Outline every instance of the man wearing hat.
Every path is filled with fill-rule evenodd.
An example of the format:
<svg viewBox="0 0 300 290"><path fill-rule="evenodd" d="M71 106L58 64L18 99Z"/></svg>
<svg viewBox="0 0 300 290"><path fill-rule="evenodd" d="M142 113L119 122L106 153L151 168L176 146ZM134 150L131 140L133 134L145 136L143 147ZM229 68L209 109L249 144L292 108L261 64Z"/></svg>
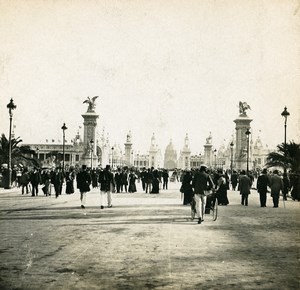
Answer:
<svg viewBox="0 0 300 290"><path fill-rule="evenodd" d="M246 176L246 171L244 170L242 170L239 179L239 187L241 198L241 204L245 206L248 206L248 197L251 192L251 190L250 192L252 184L251 180L247 174Z"/></svg>
<svg viewBox="0 0 300 290"><path fill-rule="evenodd" d="M89 173L87 171L87 167L86 165L82 165L82 169L81 170L77 175L76 179L77 183L77 188L78 188L80 192L81 208L85 208L86 197L86 193L90 191L91 177Z"/></svg>
<svg viewBox="0 0 300 290"><path fill-rule="evenodd" d="M281 191L283 190L283 181L279 174L278 170L274 170L273 175L270 180L271 196L273 198L273 202L274 208L278 208L280 192Z"/></svg>
<svg viewBox="0 0 300 290"><path fill-rule="evenodd" d="M260 203L261 207L266 207L267 194L267 190L269 185L269 179L267 175L267 170L265 169L264 168L260 176L258 177L257 182L257 192L259 193L260 197Z"/></svg>
<svg viewBox="0 0 300 290"><path fill-rule="evenodd" d="M111 173L111 169L110 165L106 165L105 169L104 170L100 172L99 176L100 190L100 208L103 209L104 209L104 203L103 198L104 200L104 195L107 194L107 198L108 208L111 208L112 206L112 199L111 192L114 191L115 187L114 176L112 172Z"/></svg>
<svg viewBox="0 0 300 290"><path fill-rule="evenodd" d="M203 219L205 211L206 201L205 191L209 189L210 189L214 188L214 184L208 173L206 172L207 168L205 165L202 165L199 171L195 174L192 182L192 186L194 189L194 199L196 203L196 206L195 204L198 220L198 224L201 224L204 219Z"/></svg>

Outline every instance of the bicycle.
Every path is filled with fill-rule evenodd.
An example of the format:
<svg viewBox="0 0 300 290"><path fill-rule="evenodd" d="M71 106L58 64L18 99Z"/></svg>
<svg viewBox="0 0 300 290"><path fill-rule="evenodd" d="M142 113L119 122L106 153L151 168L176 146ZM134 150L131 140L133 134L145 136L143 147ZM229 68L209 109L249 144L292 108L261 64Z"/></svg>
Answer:
<svg viewBox="0 0 300 290"><path fill-rule="evenodd" d="M212 220L215 221L217 220L218 214L218 204L217 200L216 193L214 190L207 195L205 211L205 215L211 214L212 216ZM196 203L193 197L191 204L191 215L192 221L195 217L197 212L196 211L196 206L195 208Z"/></svg>

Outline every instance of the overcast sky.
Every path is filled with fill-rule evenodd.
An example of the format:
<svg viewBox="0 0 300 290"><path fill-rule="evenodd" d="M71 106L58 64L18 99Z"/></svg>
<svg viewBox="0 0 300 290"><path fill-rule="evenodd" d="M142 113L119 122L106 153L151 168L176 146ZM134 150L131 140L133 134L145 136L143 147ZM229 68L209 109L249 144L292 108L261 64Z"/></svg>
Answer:
<svg viewBox="0 0 300 290"><path fill-rule="evenodd" d="M127 133L131 129L134 148L142 153L149 149L151 137L154 131L159 147L164 151L171 138L177 151L183 147L185 134L189 134L191 150L195 153L202 152L206 137L212 132L214 147L227 143L235 132L234 120L239 114L238 103L245 100L251 107L247 114L252 118L252 133L254 140L259 134L264 144L275 146L283 141L283 119L280 114L287 105L289 113L287 139L299 142L300 104L300 1L281 0L259 1L217 1L176 1L172 0L72 1L0 0L0 132L8 136L9 120L6 106L12 96L17 106L14 116L15 133L26 143L44 142L48 139L62 140L61 126L65 122L67 126L66 139L71 140L77 132L79 126L83 127L81 114L86 113L87 107L83 102L87 96L99 96L96 102L96 110L99 115L98 129L101 133L103 125L110 136L111 144L125 142Z"/></svg>

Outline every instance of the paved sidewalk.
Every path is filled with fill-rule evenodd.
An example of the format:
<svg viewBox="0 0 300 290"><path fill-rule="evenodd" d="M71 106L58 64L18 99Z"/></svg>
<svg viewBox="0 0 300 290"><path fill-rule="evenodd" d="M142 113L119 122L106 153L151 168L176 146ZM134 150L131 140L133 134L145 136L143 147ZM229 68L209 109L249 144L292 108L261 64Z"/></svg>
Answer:
<svg viewBox="0 0 300 290"><path fill-rule="evenodd" d="M200 225L190 219L190 207L182 205L179 191L180 183L170 183L170 189L159 194L131 193L113 194L113 207L101 210L99 206L99 191L95 189L88 194L86 211L80 209L79 192L72 195L63 195L58 198L39 196L21 195L20 189L0 190L0 259L1 263L0 280L0 289L300 289L299 268L299 253L300 203L290 200L286 201L284 209L281 199L279 208L273 208L270 196L266 208L260 208L258 195L254 190L250 196L248 207L241 206L239 192L228 191L230 205L219 207L219 218L214 222L210 216L206 216L204 223Z"/></svg>

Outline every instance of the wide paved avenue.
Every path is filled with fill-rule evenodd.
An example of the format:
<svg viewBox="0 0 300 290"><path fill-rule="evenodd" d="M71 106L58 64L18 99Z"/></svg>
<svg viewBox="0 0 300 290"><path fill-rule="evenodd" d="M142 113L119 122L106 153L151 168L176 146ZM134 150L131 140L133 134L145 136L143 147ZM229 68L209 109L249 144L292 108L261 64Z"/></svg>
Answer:
<svg viewBox="0 0 300 290"><path fill-rule="evenodd" d="M281 198L279 208L273 208L269 195L266 208L259 207L258 193L254 189L249 198L249 207L241 206L239 192L228 191L230 205L219 207L218 219L214 222L208 215L200 226L195 220L191 222L189 206L183 206L179 189L181 183L171 183L169 189L158 194L146 194L141 191L138 183L138 193L125 193L113 194L113 207L101 210L99 206L99 189L94 189L87 195L87 205L85 211L80 208L79 193L71 195L62 194L58 199L53 197L21 195L20 189L0 190L0 258L1 264L0 289L168 289L300 289L299 276L299 253L300 203L288 199L284 206Z"/></svg>

